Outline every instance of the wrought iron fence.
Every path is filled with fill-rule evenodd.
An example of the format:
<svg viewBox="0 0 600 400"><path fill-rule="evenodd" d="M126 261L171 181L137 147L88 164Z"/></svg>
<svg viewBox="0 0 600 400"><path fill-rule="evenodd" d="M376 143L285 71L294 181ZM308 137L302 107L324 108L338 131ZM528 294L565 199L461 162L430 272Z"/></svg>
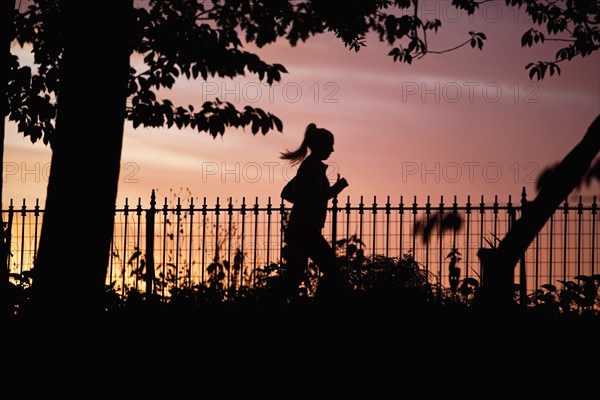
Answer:
<svg viewBox="0 0 600 400"><path fill-rule="evenodd" d="M281 261L283 224L290 209L288 204L268 202L261 206L257 197L251 204L244 199L235 203L230 199L223 205L218 198L214 205L208 205L205 197L202 204L195 204L192 197L183 205L180 197L165 198L161 206L152 192L149 207L143 207L141 199L133 206L127 200L122 208L116 208L113 240L106 282L124 292L128 288L145 289L159 278L177 287L205 284L218 265L222 267L224 285L229 288L256 286L257 274L265 268ZM480 277L481 267L477 254L479 248L493 246L503 237L520 214L527 200L524 190L517 204L513 204L510 197L500 205L497 196L490 202L482 197L476 201L469 197L465 204L458 204L455 196L449 204L442 198L434 204L428 196L424 203L401 196L394 204L388 196L382 204L375 197L367 204L362 196L357 204L349 200L332 199L324 232L333 244L339 241L347 246L353 237L366 255L400 258L409 253L438 285L447 286L449 282L449 261L452 254L459 255L457 266L461 269L461 277ZM558 285L579 275L599 274L598 206L595 195L591 204L583 204L581 198L577 204L564 203L547 222L523 256L515 277L528 293L547 283ZM22 274L33 267L44 213L38 203L28 208L24 201L19 210L11 201L9 208L3 211L11 244L9 263L10 273ZM461 225L447 231L433 229L426 242L421 230L425 223L450 213L460 216ZM153 288L164 291L166 286Z"/></svg>

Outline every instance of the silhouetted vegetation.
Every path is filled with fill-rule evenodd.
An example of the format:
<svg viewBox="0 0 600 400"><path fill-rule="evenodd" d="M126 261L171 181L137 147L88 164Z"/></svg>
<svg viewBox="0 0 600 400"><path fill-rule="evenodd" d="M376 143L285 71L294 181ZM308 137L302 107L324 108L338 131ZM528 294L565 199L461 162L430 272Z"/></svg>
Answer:
<svg viewBox="0 0 600 400"><path fill-rule="evenodd" d="M448 255L449 286L442 285L440 277L425 269L409 252L398 258L379 255L366 256L360 238L352 236L335 242L337 260L343 272L345 287L334 303L321 304L314 294L321 273L313 263L308 264L304 281L294 298L285 303L271 303L270 294L287 267L284 260L257 268L254 279L236 287L227 283L232 279L227 275L240 273L241 255L237 252L232 261L215 259L206 269L207 277L205 283L193 285L179 285L174 274L157 274L153 286L156 290L149 294L139 289L146 280L143 273L135 276L140 281L134 285L118 289L116 281L105 286L104 309L105 317L118 316L153 318L183 316L197 322L216 316L246 315L253 316L260 312L275 315L290 311L317 313L334 310L351 314L367 311L392 313L398 317L409 315L435 318L429 322L442 321L457 316L480 315L475 299L480 286L479 278L461 276L459 265L461 259L459 249L453 249ZM525 304L519 302L519 288L515 285L514 298L514 310L517 314L538 317L546 321L572 320L576 318L600 324L600 273L591 276L581 275L565 281L557 281L562 285L543 284L528 296ZM31 293L33 270L13 275L10 294L13 306L12 313L15 320L30 318ZM72 316L79 316L74 308ZM73 298L72 303L77 305L77 299ZM486 318L492 315L485 312ZM67 309L65 315L71 315Z"/></svg>

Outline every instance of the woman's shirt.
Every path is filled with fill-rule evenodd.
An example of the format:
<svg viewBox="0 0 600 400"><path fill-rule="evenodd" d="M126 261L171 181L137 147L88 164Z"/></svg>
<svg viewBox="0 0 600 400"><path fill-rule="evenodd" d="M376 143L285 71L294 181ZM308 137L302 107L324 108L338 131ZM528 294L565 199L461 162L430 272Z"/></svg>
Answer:
<svg viewBox="0 0 600 400"><path fill-rule="evenodd" d="M320 160L310 155L304 159L299 168L295 180L295 200L290 217L290 223L302 228L319 230L324 226L327 212L328 200L333 197L333 192L326 174L328 166Z"/></svg>

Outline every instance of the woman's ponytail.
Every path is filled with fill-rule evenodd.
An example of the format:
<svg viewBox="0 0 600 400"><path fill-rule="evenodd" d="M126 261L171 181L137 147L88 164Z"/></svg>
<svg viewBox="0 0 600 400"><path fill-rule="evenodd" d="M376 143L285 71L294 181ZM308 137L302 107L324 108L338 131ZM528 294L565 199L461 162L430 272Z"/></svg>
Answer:
<svg viewBox="0 0 600 400"><path fill-rule="evenodd" d="M310 148L314 142L318 129L315 123L309 123L306 128L303 140L300 146L296 150L292 151L287 150L281 153L280 158L290 161L292 165L297 164L304 160L307 154L308 148Z"/></svg>

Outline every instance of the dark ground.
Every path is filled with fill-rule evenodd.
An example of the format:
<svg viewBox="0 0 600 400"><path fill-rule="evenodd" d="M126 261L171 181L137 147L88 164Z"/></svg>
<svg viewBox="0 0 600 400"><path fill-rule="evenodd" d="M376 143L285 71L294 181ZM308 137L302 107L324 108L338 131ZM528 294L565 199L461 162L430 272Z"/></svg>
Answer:
<svg viewBox="0 0 600 400"><path fill-rule="evenodd" d="M335 304L324 304L308 301L276 307L253 304L235 307L211 306L191 310L156 308L118 311L98 319L15 319L4 325L5 363L22 378L40 376L54 383L46 387L46 394L85 396L92 391L114 397L167 396L171 398L207 395L229 398L235 396L286 399L305 397L326 398L427 398L438 395L480 398L496 397L509 398L528 395L556 394L567 386L573 388L565 394L576 395L583 382L593 386L597 379L599 361L600 317L559 318L518 308L506 311L432 305L385 304L364 299L355 299Z"/></svg>

